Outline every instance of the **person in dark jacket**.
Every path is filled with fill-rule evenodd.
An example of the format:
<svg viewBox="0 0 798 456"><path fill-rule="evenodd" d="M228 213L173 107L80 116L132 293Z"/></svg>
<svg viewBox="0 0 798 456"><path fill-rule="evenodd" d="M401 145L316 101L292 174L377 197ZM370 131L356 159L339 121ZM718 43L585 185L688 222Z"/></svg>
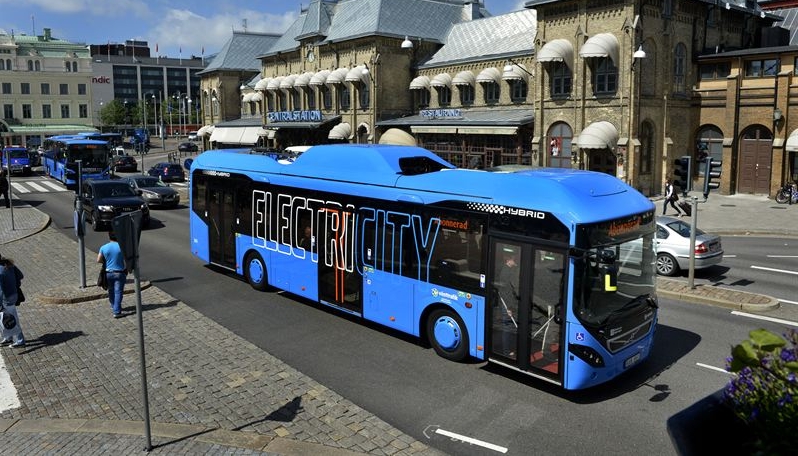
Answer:
<svg viewBox="0 0 798 456"><path fill-rule="evenodd" d="M0 168L0 195L3 196L6 208L10 208L9 187L8 178L7 178L5 169Z"/></svg>
<svg viewBox="0 0 798 456"><path fill-rule="evenodd" d="M21 281L23 275L15 265L11 259L0 256L0 312L3 316L0 319L0 331L2 338L0 345L9 345L13 348L20 348L26 346L24 335L19 322L19 318L16 307L18 299L18 281Z"/></svg>
<svg viewBox="0 0 798 456"><path fill-rule="evenodd" d="M663 203L663 208L662 215L666 215L667 208L668 204L674 209L679 217L683 215L682 211L674 203L678 200L678 196L672 183L670 179L666 179L665 184L665 199Z"/></svg>

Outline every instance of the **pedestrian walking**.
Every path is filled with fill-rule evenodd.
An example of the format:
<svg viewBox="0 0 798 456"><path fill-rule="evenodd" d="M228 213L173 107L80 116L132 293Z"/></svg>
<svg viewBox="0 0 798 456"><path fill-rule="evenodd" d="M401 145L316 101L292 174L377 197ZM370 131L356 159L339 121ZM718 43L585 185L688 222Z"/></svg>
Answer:
<svg viewBox="0 0 798 456"><path fill-rule="evenodd" d="M4 168L0 168L0 194L4 199L6 208L10 208L9 187L8 179L6 175L6 171Z"/></svg>
<svg viewBox="0 0 798 456"><path fill-rule="evenodd" d="M23 332L20 325L17 307L19 296L19 288L23 275L21 271L16 267L11 259L0 256L0 326L2 338L0 345L9 345L13 348L20 348L26 345Z"/></svg>
<svg viewBox="0 0 798 456"><path fill-rule="evenodd" d="M114 318L120 318L122 315L122 302L127 273L121 248L113 231L109 231L109 241L100 248L97 259L98 264L105 261L108 290L108 296L112 312Z"/></svg>
<svg viewBox="0 0 798 456"><path fill-rule="evenodd" d="M674 209L679 217L683 215L681 210L674 203L678 200L678 195L670 179L665 179L665 199L663 205L662 215L666 215L667 208L668 204Z"/></svg>

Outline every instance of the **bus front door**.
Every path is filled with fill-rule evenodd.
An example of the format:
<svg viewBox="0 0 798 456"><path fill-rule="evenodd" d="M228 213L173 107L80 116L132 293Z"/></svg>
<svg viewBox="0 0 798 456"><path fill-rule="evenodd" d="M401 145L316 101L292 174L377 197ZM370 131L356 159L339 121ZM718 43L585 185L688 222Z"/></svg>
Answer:
<svg viewBox="0 0 798 456"><path fill-rule="evenodd" d="M565 252L552 251L550 247L545 247L509 240L493 239L491 251L495 253L491 259L492 284L491 289L490 347L489 357L493 360L561 383L560 374L563 354L560 328L564 311L562 304L564 300Z"/></svg>
<svg viewBox="0 0 798 456"><path fill-rule="evenodd" d="M235 220L234 207L234 190L227 188L209 185L207 202L209 251L210 263L216 264L223 267L235 269L235 237L234 226Z"/></svg>
<svg viewBox="0 0 798 456"><path fill-rule="evenodd" d="M324 303L354 313L361 314L363 302L362 293L362 277L356 268L354 251L355 233L355 213L340 209L326 208L319 229L320 234L317 241L318 257L319 300Z"/></svg>

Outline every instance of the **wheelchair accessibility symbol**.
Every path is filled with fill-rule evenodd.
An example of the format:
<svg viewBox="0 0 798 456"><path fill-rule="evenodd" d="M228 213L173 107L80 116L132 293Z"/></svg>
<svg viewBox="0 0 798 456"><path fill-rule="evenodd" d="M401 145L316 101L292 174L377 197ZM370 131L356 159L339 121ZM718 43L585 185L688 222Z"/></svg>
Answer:
<svg viewBox="0 0 798 456"><path fill-rule="evenodd" d="M585 339L585 334L583 333L577 332L575 336L577 342L578 341L584 341Z"/></svg>

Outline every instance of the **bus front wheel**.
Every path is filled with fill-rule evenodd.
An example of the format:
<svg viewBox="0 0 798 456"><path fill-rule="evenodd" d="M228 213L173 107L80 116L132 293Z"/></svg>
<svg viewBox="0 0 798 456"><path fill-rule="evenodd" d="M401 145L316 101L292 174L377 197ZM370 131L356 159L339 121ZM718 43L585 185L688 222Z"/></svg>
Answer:
<svg viewBox="0 0 798 456"><path fill-rule="evenodd" d="M251 287L260 291L266 291L268 288L267 272L265 263L260 255L256 252L248 254L244 263L244 273L247 280Z"/></svg>
<svg viewBox="0 0 798 456"><path fill-rule="evenodd" d="M461 319L456 313L449 309L441 308L431 312L427 321L427 336L430 343L438 355L447 359L454 361L462 361L467 356L469 343L467 330Z"/></svg>

